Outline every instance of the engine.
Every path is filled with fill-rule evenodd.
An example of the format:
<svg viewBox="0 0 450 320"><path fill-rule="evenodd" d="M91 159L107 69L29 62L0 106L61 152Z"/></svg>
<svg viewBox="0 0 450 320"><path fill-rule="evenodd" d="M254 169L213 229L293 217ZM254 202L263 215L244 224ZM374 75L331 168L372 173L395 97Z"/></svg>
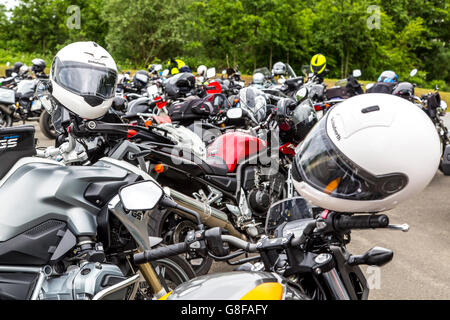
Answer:
<svg viewBox="0 0 450 320"><path fill-rule="evenodd" d="M38 299L47 300L90 300L98 293L127 279L116 265L94 262L86 262L80 266L76 265L69 266L65 272L57 276L47 278L43 283ZM111 294L106 298L123 299L127 296L128 286Z"/></svg>
<svg viewBox="0 0 450 320"><path fill-rule="evenodd" d="M283 195L283 189L285 182L284 176L279 172L269 175L263 175L260 170L260 168L251 166L246 168L244 174L244 190L247 191L249 205L252 211L257 217L264 218L268 210L273 203L281 199Z"/></svg>

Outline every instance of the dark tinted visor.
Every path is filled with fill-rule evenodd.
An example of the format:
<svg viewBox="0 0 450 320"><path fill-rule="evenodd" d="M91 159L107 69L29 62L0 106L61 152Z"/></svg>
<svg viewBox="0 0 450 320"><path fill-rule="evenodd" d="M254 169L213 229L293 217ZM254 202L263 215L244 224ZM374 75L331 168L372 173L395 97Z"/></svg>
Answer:
<svg viewBox="0 0 450 320"><path fill-rule="evenodd" d="M408 181L407 176L401 173L394 173L386 175L377 176L370 173L358 166L338 150L328 136L326 129L326 124L329 113L319 121L307 136L295 158L295 170L298 174L299 178L318 190L334 197L352 200L379 200L387 197L399 191L405 187Z"/></svg>

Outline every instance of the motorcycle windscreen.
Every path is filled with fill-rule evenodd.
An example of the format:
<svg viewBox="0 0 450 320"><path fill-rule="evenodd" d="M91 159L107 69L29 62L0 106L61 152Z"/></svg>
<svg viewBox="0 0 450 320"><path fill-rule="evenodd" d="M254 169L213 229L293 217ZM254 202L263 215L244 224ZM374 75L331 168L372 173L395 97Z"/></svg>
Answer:
<svg viewBox="0 0 450 320"><path fill-rule="evenodd" d="M293 198L281 200L273 204L270 208L267 214L266 223L265 229L267 234L272 234L280 226L285 223L298 220L313 219L312 212L310 207L305 199L301 197L295 197Z"/></svg>

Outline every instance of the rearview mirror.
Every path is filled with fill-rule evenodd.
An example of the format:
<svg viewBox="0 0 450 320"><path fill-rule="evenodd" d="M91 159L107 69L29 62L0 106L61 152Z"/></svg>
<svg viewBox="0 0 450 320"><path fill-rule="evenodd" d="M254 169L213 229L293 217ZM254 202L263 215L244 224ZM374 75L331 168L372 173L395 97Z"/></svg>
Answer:
<svg viewBox="0 0 450 320"><path fill-rule="evenodd" d="M359 265L364 264L369 265L382 266L391 261L393 257L393 252L387 249L379 247L374 247L362 255L353 255L348 258L348 265Z"/></svg>
<svg viewBox="0 0 450 320"><path fill-rule="evenodd" d="M214 66L213 68L211 68L207 70L207 75L206 73L207 79L208 79L212 78L216 76L216 70Z"/></svg>
<svg viewBox="0 0 450 320"><path fill-rule="evenodd" d="M417 74L418 70L417 69L413 69L413 71L412 69L409 75L411 77L413 77Z"/></svg>
<svg viewBox="0 0 450 320"><path fill-rule="evenodd" d="M134 211L149 210L153 209L160 201L164 194L163 190L156 182L149 180L140 182L122 187L119 192L119 196L123 206L127 210Z"/></svg>
<svg viewBox="0 0 450 320"><path fill-rule="evenodd" d="M232 108L227 111L227 118L232 119L238 119L242 118L243 114L242 109L240 108Z"/></svg>
<svg viewBox="0 0 450 320"><path fill-rule="evenodd" d="M6 67L9 67L10 66L10 62L9 61L6 63Z"/></svg>
<svg viewBox="0 0 450 320"><path fill-rule="evenodd" d="M296 98L298 102L302 101L306 96L307 98L308 92L308 91L306 87L303 87L299 89L296 93Z"/></svg>
<svg viewBox="0 0 450 320"><path fill-rule="evenodd" d="M353 74L352 72L353 77L357 78L361 76L362 75L361 70L357 69L353 70Z"/></svg>
<svg viewBox="0 0 450 320"><path fill-rule="evenodd" d="M162 65L161 64L158 64L154 65L154 70L157 71L158 71L162 69Z"/></svg>

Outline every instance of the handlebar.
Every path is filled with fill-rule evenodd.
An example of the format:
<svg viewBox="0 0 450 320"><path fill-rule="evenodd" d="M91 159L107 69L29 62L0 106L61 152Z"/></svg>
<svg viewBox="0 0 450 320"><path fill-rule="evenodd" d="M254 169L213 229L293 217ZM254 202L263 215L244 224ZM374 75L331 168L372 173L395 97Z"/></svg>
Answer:
<svg viewBox="0 0 450 320"><path fill-rule="evenodd" d="M188 244L184 242L180 242L182 243L178 243L158 248L150 250L145 251L134 255L134 262L137 264L142 264L147 262L169 257L173 256L187 252L188 248Z"/></svg>
<svg viewBox="0 0 450 320"><path fill-rule="evenodd" d="M304 243L310 234L316 230L316 220L309 223L305 228L301 237L289 237L269 239L263 238L257 243L251 243L230 235L220 235L221 242L226 242L231 246L249 253L253 253L276 248L282 248L289 246L297 247ZM385 228L389 227L389 218L385 215L359 215L355 216L339 215L332 219L333 223L333 229L337 231L345 231L353 229L362 229ZM145 251L134 255L134 263L139 264L189 252L190 248L194 249L200 247L192 245L196 242L190 244L185 242ZM205 238L208 243L208 235Z"/></svg>
<svg viewBox="0 0 450 320"><path fill-rule="evenodd" d="M339 215L334 221L334 228L337 230L365 229L382 228L388 227L389 223L389 218L385 215L359 215L355 216Z"/></svg>

